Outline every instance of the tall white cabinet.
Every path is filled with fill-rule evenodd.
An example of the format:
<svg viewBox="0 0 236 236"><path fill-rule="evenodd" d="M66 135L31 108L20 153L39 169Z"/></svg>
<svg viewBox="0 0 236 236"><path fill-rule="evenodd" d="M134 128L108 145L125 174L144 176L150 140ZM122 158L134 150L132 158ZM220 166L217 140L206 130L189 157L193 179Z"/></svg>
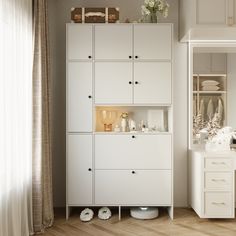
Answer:
<svg viewBox="0 0 236 236"><path fill-rule="evenodd" d="M67 24L67 171L67 218L69 217L70 209L76 206L118 206L120 211L123 206L155 206L166 207L171 218L173 218L173 130L172 126L173 116L172 91L172 24L75 24ZM150 119L150 112L162 110L165 115L165 129L160 131L150 129L145 132L104 132L99 129L99 110L110 109L128 112L138 119ZM119 123L119 115L116 122Z"/></svg>

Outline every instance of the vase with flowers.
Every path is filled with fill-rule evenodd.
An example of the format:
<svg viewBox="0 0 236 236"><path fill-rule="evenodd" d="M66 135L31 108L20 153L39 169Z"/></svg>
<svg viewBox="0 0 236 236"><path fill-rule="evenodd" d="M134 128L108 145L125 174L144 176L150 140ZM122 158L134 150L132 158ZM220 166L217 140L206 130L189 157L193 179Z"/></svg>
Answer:
<svg viewBox="0 0 236 236"><path fill-rule="evenodd" d="M157 23L158 17L158 15L162 15L165 19L168 15L169 7L169 5L166 0L145 0L144 3L141 8L142 17L141 21L144 22Z"/></svg>

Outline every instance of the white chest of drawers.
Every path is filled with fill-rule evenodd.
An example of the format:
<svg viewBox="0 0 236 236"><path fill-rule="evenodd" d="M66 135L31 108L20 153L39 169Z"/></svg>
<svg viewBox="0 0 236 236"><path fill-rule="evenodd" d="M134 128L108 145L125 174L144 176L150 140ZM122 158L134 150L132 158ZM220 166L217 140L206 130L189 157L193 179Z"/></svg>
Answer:
<svg viewBox="0 0 236 236"><path fill-rule="evenodd" d="M189 183L190 197L189 199L190 205L201 218L234 218L234 203L235 199L234 188L234 160L236 157L236 152L224 152L220 153L216 152L212 152L196 151L192 150L190 155L189 168L190 173L189 177Z"/></svg>

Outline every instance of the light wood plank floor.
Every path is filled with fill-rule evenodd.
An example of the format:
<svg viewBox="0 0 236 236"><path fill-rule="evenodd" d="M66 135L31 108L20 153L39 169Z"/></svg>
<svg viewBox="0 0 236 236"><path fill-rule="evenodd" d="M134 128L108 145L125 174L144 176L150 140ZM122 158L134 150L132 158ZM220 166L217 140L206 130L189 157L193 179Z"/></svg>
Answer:
<svg viewBox="0 0 236 236"><path fill-rule="evenodd" d="M55 210L55 221L54 226L48 229L43 235L46 236L110 236L114 235L121 236L236 236L236 219L221 220L214 219L214 220L201 219L195 214L193 210L184 208L175 208L175 218L172 222L169 218L165 210L161 210L159 218L152 220L136 220L129 216L129 210L122 211L122 218L120 222L118 219L118 214L115 212L111 219L105 221L101 220L96 217L91 221L86 223L81 222L79 218L80 209L73 212L69 220L66 222L64 211L60 210Z"/></svg>

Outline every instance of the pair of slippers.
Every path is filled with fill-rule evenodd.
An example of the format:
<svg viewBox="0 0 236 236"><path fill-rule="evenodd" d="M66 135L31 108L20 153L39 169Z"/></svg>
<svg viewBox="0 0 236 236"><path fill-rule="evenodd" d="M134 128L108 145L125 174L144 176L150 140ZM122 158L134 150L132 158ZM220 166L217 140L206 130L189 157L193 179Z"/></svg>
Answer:
<svg viewBox="0 0 236 236"><path fill-rule="evenodd" d="M94 213L92 209L86 208L81 212L80 216L80 220L84 222L87 222L92 220L94 216ZM98 214L98 218L104 220L108 220L111 216L112 215L110 209L107 207L102 207L101 209L100 207Z"/></svg>

